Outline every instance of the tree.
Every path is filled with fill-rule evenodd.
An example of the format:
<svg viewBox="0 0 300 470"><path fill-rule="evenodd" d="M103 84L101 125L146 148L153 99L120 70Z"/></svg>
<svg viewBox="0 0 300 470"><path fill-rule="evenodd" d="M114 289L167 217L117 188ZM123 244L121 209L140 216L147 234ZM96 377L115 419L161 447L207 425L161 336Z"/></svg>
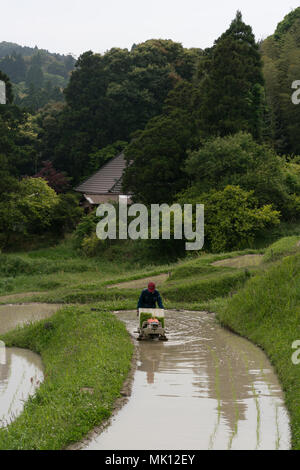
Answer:
<svg viewBox="0 0 300 470"><path fill-rule="evenodd" d="M17 190L18 180L12 176L10 170L7 158L4 154L0 154L0 200L4 200L3 199L7 193Z"/></svg>
<svg viewBox="0 0 300 470"><path fill-rule="evenodd" d="M30 120L29 115L15 105L6 105L4 106L0 106L0 153L6 157L9 171L12 176L19 177L26 174L29 175L33 174L38 150L37 134L32 129L33 124Z"/></svg>
<svg viewBox="0 0 300 470"><path fill-rule="evenodd" d="M228 30L217 40L212 48L206 51L202 68L202 89L203 103L201 109L202 125L207 135L218 135L223 136L237 132L241 130L249 132L256 138L260 138L262 129L263 97L263 85L262 64L257 43L251 28L243 22L241 13L238 11Z"/></svg>
<svg viewBox="0 0 300 470"><path fill-rule="evenodd" d="M124 192L132 192L134 200L148 204L166 202L171 202L175 194L185 187L186 183L186 176L184 175L183 168L186 156L186 152L191 138L192 132L188 113L181 110L177 110L168 115L161 115L149 121L144 131L137 133L131 144L126 148L125 153L128 164L123 177L123 188Z"/></svg>
<svg viewBox="0 0 300 470"><path fill-rule="evenodd" d="M99 150L119 140L129 141L132 133L139 129L143 129L149 120L162 111L163 103L170 90L184 78L192 81L195 65L201 54L199 50L188 51L179 44L169 40L151 40L138 45L132 50L113 48L103 55L95 54L89 51L81 55L71 76L69 84L65 90L66 106L58 117L55 134L58 139L53 140L47 136L48 130L46 125L43 130L48 144L43 147L43 159L52 161L57 169L65 171L73 177L74 183L79 182L89 166L89 155L93 155Z"/></svg>
<svg viewBox="0 0 300 470"><path fill-rule="evenodd" d="M60 199L53 189L50 188L45 180L41 178L25 178L19 182L14 192L7 193L1 200L0 205L0 243L7 245L10 239L14 235L21 236L25 236L29 233L40 233L51 226L51 223L55 213L55 209Z"/></svg>
<svg viewBox="0 0 300 470"><path fill-rule="evenodd" d="M192 180L192 184L198 187L198 191L206 192L213 189L222 190L228 185L238 185L246 191L254 190L256 197L260 204L274 204L275 208L281 210L284 217L289 217L285 210L289 197L289 193L285 178L284 161L268 146L257 143L250 134L241 132L232 136L213 138L209 139L201 148L193 152L190 152L186 162L186 171Z"/></svg>
<svg viewBox="0 0 300 470"><path fill-rule="evenodd" d="M293 104L291 98L293 91L291 87L294 81L299 80L300 74L300 7L288 14L278 26L275 33L264 41L261 46L261 51L264 64L264 73L266 85L266 97L271 117L271 128L274 144L276 149L279 153L300 154L300 135L299 131L300 119L300 105Z"/></svg>
<svg viewBox="0 0 300 470"><path fill-rule="evenodd" d="M25 178L20 181L18 193L12 198L15 199L16 206L26 217L26 228L32 232L37 232L49 226L50 226L53 215L54 208L58 204L59 198L55 192L47 183L43 178Z"/></svg>
<svg viewBox="0 0 300 470"><path fill-rule="evenodd" d="M106 162L122 152L126 147L128 143L124 141L117 141L112 144L105 147L89 155L89 166L87 169L87 175L82 175L82 179L99 170Z"/></svg>
<svg viewBox="0 0 300 470"><path fill-rule="evenodd" d="M13 98L12 85L8 76L0 70L0 80L5 82L6 88L6 98L7 104L12 104L13 100Z"/></svg>
<svg viewBox="0 0 300 470"><path fill-rule="evenodd" d="M204 204L205 212L205 247L215 252L222 252L229 251L251 247L254 241L256 236L262 233L273 226L279 224L280 218L280 213L272 208L272 205L259 206L253 191L246 191L238 186L233 186L229 185L220 191L212 190L207 193L199 193L195 187L184 192L179 196L178 201L182 204Z"/></svg>
<svg viewBox="0 0 300 470"><path fill-rule="evenodd" d="M11 56L7 56L0 61L0 68L3 72L9 76L11 81L15 83L18 83L25 80L26 70L26 65L24 60L20 54L13 53Z"/></svg>
<svg viewBox="0 0 300 470"><path fill-rule="evenodd" d="M40 88L43 86L44 80L44 75L40 65L39 66L37 63L33 63L35 64L32 64L28 71L26 75L26 84L28 88L30 85L34 85L35 87Z"/></svg>
<svg viewBox="0 0 300 470"><path fill-rule="evenodd" d="M53 166L52 162L48 161L44 161L42 168L38 173L33 176L35 178L42 178L46 180L48 184L57 194L65 192L69 187L68 179L64 173L57 172Z"/></svg>

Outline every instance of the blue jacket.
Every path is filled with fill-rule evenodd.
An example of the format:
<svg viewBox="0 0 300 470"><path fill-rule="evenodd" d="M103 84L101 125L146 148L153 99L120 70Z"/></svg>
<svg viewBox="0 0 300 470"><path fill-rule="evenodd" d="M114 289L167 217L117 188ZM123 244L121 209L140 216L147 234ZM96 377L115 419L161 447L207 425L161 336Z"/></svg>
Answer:
<svg viewBox="0 0 300 470"><path fill-rule="evenodd" d="M152 294L147 288L142 291L138 303L137 308L156 308L156 302L158 305L158 307L164 309L164 308L160 294L156 289Z"/></svg>

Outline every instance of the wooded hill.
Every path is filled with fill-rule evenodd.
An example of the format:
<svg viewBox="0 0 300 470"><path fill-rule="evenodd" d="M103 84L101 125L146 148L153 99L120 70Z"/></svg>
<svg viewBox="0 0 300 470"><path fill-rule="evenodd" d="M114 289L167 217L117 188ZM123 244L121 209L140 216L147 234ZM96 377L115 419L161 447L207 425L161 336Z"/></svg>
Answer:
<svg viewBox="0 0 300 470"><path fill-rule="evenodd" d="M76 61L72 55L63 55L52 53L44 49L32 48L8 42L0 42L0 70L6 74L11 80L15 97L15 103L21 106L27 107L33 111L42 107L50 101L63 101L63 96L62 91L67 85L71 71L74 69L74 65Z"/></svg>
<svg viewBox="0 0 300 470"><path fill-rule="evenodd" d="M245 23L239 11L224 33L208 49L186 48L172 40L152 39L128 49L113 48L103 54L87 51L79 57L64 92L64 102L46 95L43 109L39 98L32 107L39 111L29 115L16 104L45 91L42 79L47 73L67 81L65 60L42 51L24 57L17 52L1 60L27 64L25 82L18 82L15 87L25 83L30 93L11 104L0 108L0 149L1 169L0 194L3 201L1 230L6 234L10 226L12 240L16 229L21 233L26 224L16 227L7 208L19 202L20 214L24 213L22 195L32 192L30 184L18 186L23 176L40 176L48 174L46 180L56 193L66 191L57 183L64 174L72 188L97 170L121 150L130 164L123 175L123 194L133 194L133 200L146 203L206 203L206 249L216 251L248 247L259 237L284 224L298 224L300 220L300 106L292 103L292 83L300 79L300 6L284 18L272 36L258 44L250 26ZM96 239L86 240L94 231L94 220L88 220L83 231L83 243L101 250ZM70 221L70 205L68 200L61 218ZM27 231L37 231L38 221L29 220ZM53 207L57 207L57 200L52 193ZM10 78L5 75L8 91ZM49 228L53 222L52 215L49 220Z"/></svg>

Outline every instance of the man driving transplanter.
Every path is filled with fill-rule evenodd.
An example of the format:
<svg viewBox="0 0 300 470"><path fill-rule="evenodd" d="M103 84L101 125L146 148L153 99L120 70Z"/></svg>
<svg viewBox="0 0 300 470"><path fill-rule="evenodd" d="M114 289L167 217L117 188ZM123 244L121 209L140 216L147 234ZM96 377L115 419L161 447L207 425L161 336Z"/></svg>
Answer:
<svg viewBox="0 0 300 470"><path fill-rule="evenodd" d="M154 282L150 282L149 281L148 288L143 289L143 290L139 298L137 308L137 314L138 316L139 309L142 308L156 308L156 304L157 304L159 308L164 309L163 303L160 294L156 288L156 287Z"/></svg>

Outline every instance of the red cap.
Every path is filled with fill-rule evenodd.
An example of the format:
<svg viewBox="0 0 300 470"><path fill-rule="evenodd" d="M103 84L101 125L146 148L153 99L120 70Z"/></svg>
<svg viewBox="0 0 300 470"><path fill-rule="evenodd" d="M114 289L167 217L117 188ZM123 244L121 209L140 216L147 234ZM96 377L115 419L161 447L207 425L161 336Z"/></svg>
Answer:
<svg viewBox="0 0 300 470"><path fill-rule="evenodd" d="M155 287L155 283L151 282L150 281L148 285L148 289L150 292L154 292L156 285Z"/></svg>

